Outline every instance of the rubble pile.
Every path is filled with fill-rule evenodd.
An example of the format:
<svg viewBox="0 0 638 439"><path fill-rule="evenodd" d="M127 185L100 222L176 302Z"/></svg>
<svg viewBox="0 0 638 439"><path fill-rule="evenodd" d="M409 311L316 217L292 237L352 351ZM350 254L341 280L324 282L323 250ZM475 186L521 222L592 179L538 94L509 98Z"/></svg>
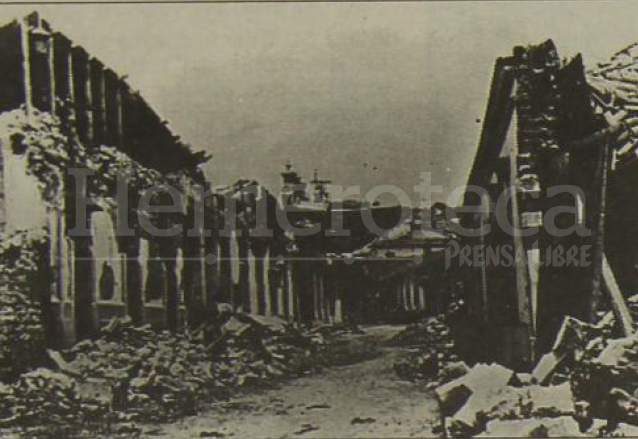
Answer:
<svg viewBox="0 0 638 439"><path fill-rule="evenodd" d="M192 413L196 408L194 399L211 397L222 386L214 373L211 360L203 344L198 343L186 334L165 332L157 333L148 326L136 328L127 320L113 320L102 332L102 336L96 340L85 340L63 354L62 361L56 361L60 370L74 377L84 392L107 403L113 411L126 411L130 420L155 418L166 419L181 413Z"/></svg>
<svg viewBox="0 0 638 439"><path fill-rule="evenodd" d="M41 368L34 371L24 374L13 385L0 385L0 426L7 427L19 424L24 427L40 427L43 423L43 419L46 419L48 424L65 426L71 423L80 422L84 423L97 420L106 413L107 409L106 405L99 401L81 397L74 379L63 373Z"/></svg>
<svg viewBox="0 0 638 439"><path fill-rule="evenodd" d="M225 386L243 386L273 378L300 374L312 367L311 354L326 342L324 337L318 332L305 332L277 317L250 316L237 314L229 318L221 327L222 331L212 350L217 353L214 365L216 374Z"/></svg>
<svg viewBox="0 0 638 439"><path fill-rule="evenodd" d="M638 433L638 410L638 333L622 338L615 338L615 320L612 313L608 313L596 324L588 324L571 317L566 318L550 352L541 357L532 373L517 373L497 364L478 364L464 372L462 368L456 370L463 375L436 387L434 392L439 402L443 429L449 435L455 437L479 436L486 437L508 437L513 436L544 437L620 436ZM638 310L638 296L627 301L633 314Z"/></svg>
<svg viewBox="0 0 638 439"><path fill-rule="evenodd" d="M620 338L615 337L615 319L612 313L608 313L595 325L588 325L581 322L580 339L579 343L572 343L568 351L571 351L573 360L562 365L559 370L562 374L568 376L577 399L587 401L591 417L608 420L607 430L611 431L619 425L626 423L638 425L638 371L638 333ZM634 320L638 322L638 295L629 298L626 302Z"/></svg>
<svg viewBox="0 0 638 439"><path fill-rule="evenodd" d="M638 131L636 127L636 119L638 115L638 97L635 92L638 81L637 61L638 53L638 44L634 43L613 55L609 61L598 65L587 72L587 81L590 87L596 105L606 111L613 111L625 124L626 129L624 135L617 140L618 159L620 164L624 164L635 159L638 145Z"/></svg>
<svg viewBox="0 0 638 439"><path fill-rule="evenodd" d="M23 294L15 292L3 292L0 296L0 381L7 381L13 380L22 373L39 365L45 355L45 342L44 331L38 307Z"/></svg>
<svg viewBox="0 0 638 439"><path fill-rule="evenodd" d="M494 436L502 433L508 425L518 425L520 420L525 420L531 431L541 431L543 426L552 426L558 423L563 428L569 427L569 436L573 433L580 435L579 411L575 403L569 382L556 386L541 386L537 384L523 384L524 380L512 371L500 365L478 363L463 376L436 388L435 395L439 401L443 423L446 433L454 437L466 437L476 435ZM510 430L510 434L521 436L514 430Z"/></svg>
<svg viewBox="0 0 638 439"><path fill-rule="evenodd" d="M48 351L50 364L55 371L43 368L23 375L13 384L0 387L0 427L9 426L29 427L46 419L66 425L84 425L105 416L113 423L169 421L185 415L195 415L203 402L227 398L236 387L268 383L280 378L306 372L312 365L312 356L325 341L321 334L303 332L282 320L272 317L255 317L233 313L198 331L181 333L156 332L149 326L135 327L128 318L111 320L101 331L98 339L82 341L64 352ZM211 342L203 336L207 332L214 334Z"/></svg>
<svg viewBox="0 0 638 439"><path fill-rule="evenodd" d="M467 371L467 366L459 361L454 351L454 344L448 323L448 318L457 309L453 305L447 312L425 319L425 321L408 326L405 330L397 334L391 341L396 345L412 348L414 349L407 356L398 360L394 365L394 369L398 376L404 379L415 381L429 380L431 386L452 379Z"/></svg>
<svg viewBox="0 0 638 439"><path fill-rule="evenodd" d="M584 362L583 367L584 371L574 386L580 397L585 398L590 402L592 415L609 420L611 425L614 426L621 422L638 425L638 334L634 334L625 338L610 340L598 355Z"/></svg>
<svg viewBox="0 0 638 439"><path fill-rule="evenodd" d="M85 382L102 380L109 385L112 410L126 411L128 420L163 420L196 413L201 402L224 397L230 389L304 372L311 363L308 359L319 342L316 336L307 336L280 319L254 317L241 314L233 314L213 324L220 327L203 329L194 333L155 332L148 326L135 328L128 319L111 321L102 331L102 336L96 340L80 342L65 354L69 361L61 366L69 373L75 373ZM203 333L217 332L215 339L209 343L204 342Z"/></svg>

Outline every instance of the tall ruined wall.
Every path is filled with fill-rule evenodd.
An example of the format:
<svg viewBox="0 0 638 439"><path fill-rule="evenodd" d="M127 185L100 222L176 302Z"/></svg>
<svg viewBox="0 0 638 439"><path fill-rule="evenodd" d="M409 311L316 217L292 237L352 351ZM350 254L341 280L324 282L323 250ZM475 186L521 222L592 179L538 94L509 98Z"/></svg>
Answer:
<svg viewBox="0 0 638 439"><path fill-rule="evenodd" d="M498 354L503 362L522 368L549 347L565 314L590 321L600 289L600 268L602 264L601 218L600 214L603 148L608 124L595 107L580 55L566 62L560 58L551 40L539 45L515 47L512 57L498 59L479 148L468 183L482 186L491 199L490 203L475 194L467 194L465 205L484 206L486 212L466 218L464 223L479 227L485 224L492 226L489 234L465 241L471 246L484 245L496 250L505 245L512 246L515 252L514 265L483 263L464 271L470 311L477 325L495 329L492 339L502 340ZM560 263L556 256L557 249L564 255L570 248L587 249L590 266ZM514 194L497 219L496 201L507 189ZM558 187L568 185L577 188L576 192L553 193ZM589 229L589 235L581 235L582 229ZM563 212L555 215L558 207Z"/></svg>
<svg viewBox="0 0 638 439"><path fill-rule="evenodd" d="M184 265L181 240L165 241L143 245L139 232L134 239L116 238L114 231L117 208L115 179L119 173L131 171L129 202L134 206L143 190L153 184L167 183L182 188L186 180L204 181L196 168L205 158L194 153L175 136L148 103L118 75L60 33L35 13L0 28L1 85L0 106L3 130L0 176L0 224L5 234L18 230L47 228L49 236L49 261L54 281L48 293L54 305L58 330L66 340L92 333L103 320L113 316L130 314L136 322L149 321L159 326L179 326L186 313L181 283L195 267ZM145 256L149 261L164 260L160 277L166 283L146 298L143 294L148 282L142 277L148 269L142 266ZM84 191L98 204L84 215L85 224L76 224L78 193ZM89 169L96 174L79 186L67 170L78 167ZM72 235L69 231L85 225L91 233L85 237Z"/></svg>

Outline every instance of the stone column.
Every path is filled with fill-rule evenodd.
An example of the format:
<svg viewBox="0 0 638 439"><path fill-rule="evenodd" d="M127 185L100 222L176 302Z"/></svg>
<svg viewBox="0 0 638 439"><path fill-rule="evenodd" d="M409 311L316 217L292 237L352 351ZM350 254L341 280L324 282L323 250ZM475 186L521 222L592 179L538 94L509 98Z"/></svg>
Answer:
<svg viewBox="0 0 638 439"><path fill-rule="evenodd" d="M419 306L419 310L424 311L426 308L426 303L424 287L422 280L418 283L418 288Z"/></svg>
<svg viewBox="0 0 638 439"><path fill-rule="evenodd" d="M271 315L281 315L281 310L280 308L283 301L282 287L281 283L280 273L277 269L276 260L272 252L272 246L267 253L267 285L268 283L267 291L267 295L269 299L270 306L268 310Z"/></svg>
<svg viewBox="0 0 638 439"><path fill-rule="evenodd" d="M98 328L97 317L97 310L95 305L94 276L94 270L93 255L91 249L91 241L90 237L77 237L75 240L75 266L74 270L75 276L75 311L76 337L79 339L85 339L95 334Z"/></svg>
<svg viewBox="0 0 638 439"><path fill-rule="evenodd" d="M89 63L90 71L90 87L92 99L92 111L93 133L93 144L98 145L106 143L105 116L104 94L105 90L104 77L104 66L99 60L92 58Z"/></svg>
<svg viewBox="0 0 638 439"><path fill-rule="evenodd" d="M219 242L219 282L220 286L219 301L227 303L233 303L233 286L232 263L230 259L232 255L231 250L232 238L219 236Z"/></svg>
<svg viewBox="0 0 638 439"><path fill-rule="evenodd" d="M261 242L253 241L252 251L252 255L254 258L254 288L251 289L254 290L256 297L256 305L257 307L256 312L260 315L266 315L267 310L266 295L266 268L265 263L266 249Z"/></svg>
<svg viewBox="0 0 638 439"><path fill-rule="evenodd" d="M247 236L248 231L242 231L241 235L236 238L238 251L239 265L239 286L238 297L236 299L237 303L245 313L251 313L250 286L250 274L249 259L250 245Z"/></svg>
<svg viewBox="0 0 638 439"><path fill-rule="evenodd" d="M79 47L72 47L72 67L73 85L74 107L76 118L76 128L80 141L86 145L91 143L93 138L92 116L92 112L89 111L92 106L90 89L89 84L89 58L87 52L83 49Z"/></svg>
<svg viewBox="0 0 638 439"><path fill-rule="evenodd" d="M176 249L171 247L166 249L165 250L162 255L164 268L166 276L166 298L165 302L166 320L167 328L171 331L175 332L179 330L179 314L180 294L179 287L177 283L176 264L176 260L177 254Z"/></svg>
<svg viewBox="0 0 638 439"><path fill-rule="evenodd" d="M294 317L294 306L292 302L292 281L291 277L292 273L292 269L291 264L287 260L281 268L283 280L282 290L283 292L283 312L286 318Z"/></svg>
<svg viewBox="0 0 638 439"><path fill-rule="evenodd" d="M132 320L134 325L142 325L144 322L143 279L143 271L140 259L140 240L136 238L132 238L127 248L126 255L126 264L127 280L126 291L128 312Z"/></svg>

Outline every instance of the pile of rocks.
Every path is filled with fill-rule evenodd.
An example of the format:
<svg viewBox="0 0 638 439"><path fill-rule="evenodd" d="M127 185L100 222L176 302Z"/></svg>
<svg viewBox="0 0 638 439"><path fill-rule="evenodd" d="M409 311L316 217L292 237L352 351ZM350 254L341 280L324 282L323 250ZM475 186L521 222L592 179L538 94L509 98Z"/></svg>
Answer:
<svg viewBox="0 0 638 439"><path fill-rule="evenodd" d="M22 373L40 365L45 354L45 345L44 330L41 320L41 314L38 306L21 293L4 291L0 296L0 381L6 381L13 380Z"/></svg>
<svg viewBox="0 0 638 439"><path fill-rule="evenodd" d="M394 369L399 377L413 381L422 381L427 380L432 386L455 377L467 370L466 366L458 360L453 339L449 328L448 319L456 308L451 308L448 312L435 316L427 318L422 322L408 326L405 330L397 334L392 340L393 344L413 349L406 356L398 360L394 365Z"/></svg>
<svg viewBox="0 0 638 439"><path fill-rule="evenodd" d="M502 366L495 364L477 364L464 375L438 387L435 392L439 402L442 419L442 426L448 435L455 437L466 437L475 435L508 437L513 436L581 436L581 428L586 428L584 417L574 400L570 385L566 383L556 386L540 386L530 377L524 374L517 374Z"/></svg>
<svg viewBox="0 0 638 439"><path fill-rule="evenodd" d="M127 320L114 320L104 329L101 338L81 342L65 353L56 361L60 370L74 377L84 394L102 401L115 411L126 412L129 419L167 419L182 413L194 412L195 398L208 398L221 386L212 369L212 363L204 345L194 340L187 334L165 332L157 333L149 327L136 328Z"/></svg>
<svg viewBox="0 0 638 439"><path fill-rule="evenodd" d="M597 324L588 324L571 317L566 318L551 351L541 358L532 373L517 373L497 364L478 364L465 372L461 369L456 370L463 375L437 387L435 392L440 404L443 428L447 434L457 437L477 436L492 437L564 437L637 435L638 427L638 332L626 338L614 338L615 317L610 313L603 316ZM628 301L632 312L638 311L638 299L633 298Z"/></svg>
<svg viewBox="0 0 638 439"><path fill-rule="evenodd" d="M113 423L132 422L141 423L166 421L186 415L195 415L204 402L226 398L237 387L256 384L268 384L275 380L307 371L312 366L311 355L320 349L324 341L322 335L305 333L277 318L263 318L228 312L223 318L212 324L217 327L188 333L155 332L150 326L134 327L128 319L115 319L105 326L97 339L83 341L64 352L49 351L49 360L54 370L40 369L24 375L14 384L0 388L0 426L14 426L27 427L50 420L68 425L86 425L101 418ZM214 333L213 341L208 341L205 333Z"/></svg>
<svg viewBox="0 0 638 439"><path fill-rule="evenodd" d="M612 429L621 423L626 423L638 425L638 334L634 334L625 338L610 340L599 354L583 363L583 372L574 383L575 392L578 392L578 396L590 402L592 416L608 420L610 429Z"/></svg>
<svg viewBox="0 0 638 439"><path fill-rule="evenodd" d="M78 421L84 422L97 419L106 413L106 406L99 401L81 397L74 379L63 373L52 371L48 369L41 368L23 375L13 385L0 385L0 412L2 416L0 426L10 426L18 423L23 426L40 426L45 418L49 424L58 425L64 425Z"/></svg>
<svg viewBox="0 0 638 439"><path fill-rule="evenodd" d="M276 317L248 316L236 313L223 324L221 336L215 341L216 360L214 365L216 374L226 386L242 386L275 378L300 374L314 366L310 356L318 351L325 342L324 336L315 332L303 332L298 328Z"/></svg>

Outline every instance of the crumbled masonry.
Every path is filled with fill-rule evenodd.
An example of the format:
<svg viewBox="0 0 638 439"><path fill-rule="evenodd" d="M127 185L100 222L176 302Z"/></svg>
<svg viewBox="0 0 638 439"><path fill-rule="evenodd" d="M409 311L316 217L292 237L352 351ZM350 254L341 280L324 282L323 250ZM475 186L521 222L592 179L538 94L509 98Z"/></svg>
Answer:
<svg viewBox="0 0 638 439"><path fill-rule="evenodd" d="M87 425L108 419L113 423L146 423L168 421L186 415L196 414L203 403L227 398L235 389L256 385L267 385L286 377L297 376L319 366L316 356L330 335L325 328L303 331L276 317L254 317L229 311L214 322L191 333L156 332L150 326L134 327L128 319L115 319L103 328L98 339L82 341L64 352L48 351L50 367L37 369L22 375L14 382L0 385L0 427L34 428L34 435L52 425L68 428L74 425Z"/></svg>
<svg viewBox="0 0 638 439"><path fill-rule="evenodd" d="M427 318L421 323L411 325L404 331L394 337L393 342L398 345L415 348L413 354L395 364L395 371L400 377L415 381L429 380L431 386L435 386L437 381L446 381L464 373L466 367L458 358L454 352L454 342L451 336L447 320L457 309L457 304L452 304L446 313Z"/></svg>
<svg viewBox="0 0 638 439"><path fill-rule="evenodd" d="M629 337L618 338L615 318L611 312L601 316L597 325L588 324L571 317L566 318L551 351L541 358L532 373L517 373L496 363L488 364L478 363L470 367L456 358L453 342L446 340L450 331L446 324L446 315L429 318L422 323L411 326L395 337L394 342L417 348L412 356L395 364L395 372L403 378L429 384L439 402L442 430L450 437L478 436L483 437L582 437L630 435L638 430L638 331ZM627 300L628 306L635 319L638 315L638 295Z"/></svg>

